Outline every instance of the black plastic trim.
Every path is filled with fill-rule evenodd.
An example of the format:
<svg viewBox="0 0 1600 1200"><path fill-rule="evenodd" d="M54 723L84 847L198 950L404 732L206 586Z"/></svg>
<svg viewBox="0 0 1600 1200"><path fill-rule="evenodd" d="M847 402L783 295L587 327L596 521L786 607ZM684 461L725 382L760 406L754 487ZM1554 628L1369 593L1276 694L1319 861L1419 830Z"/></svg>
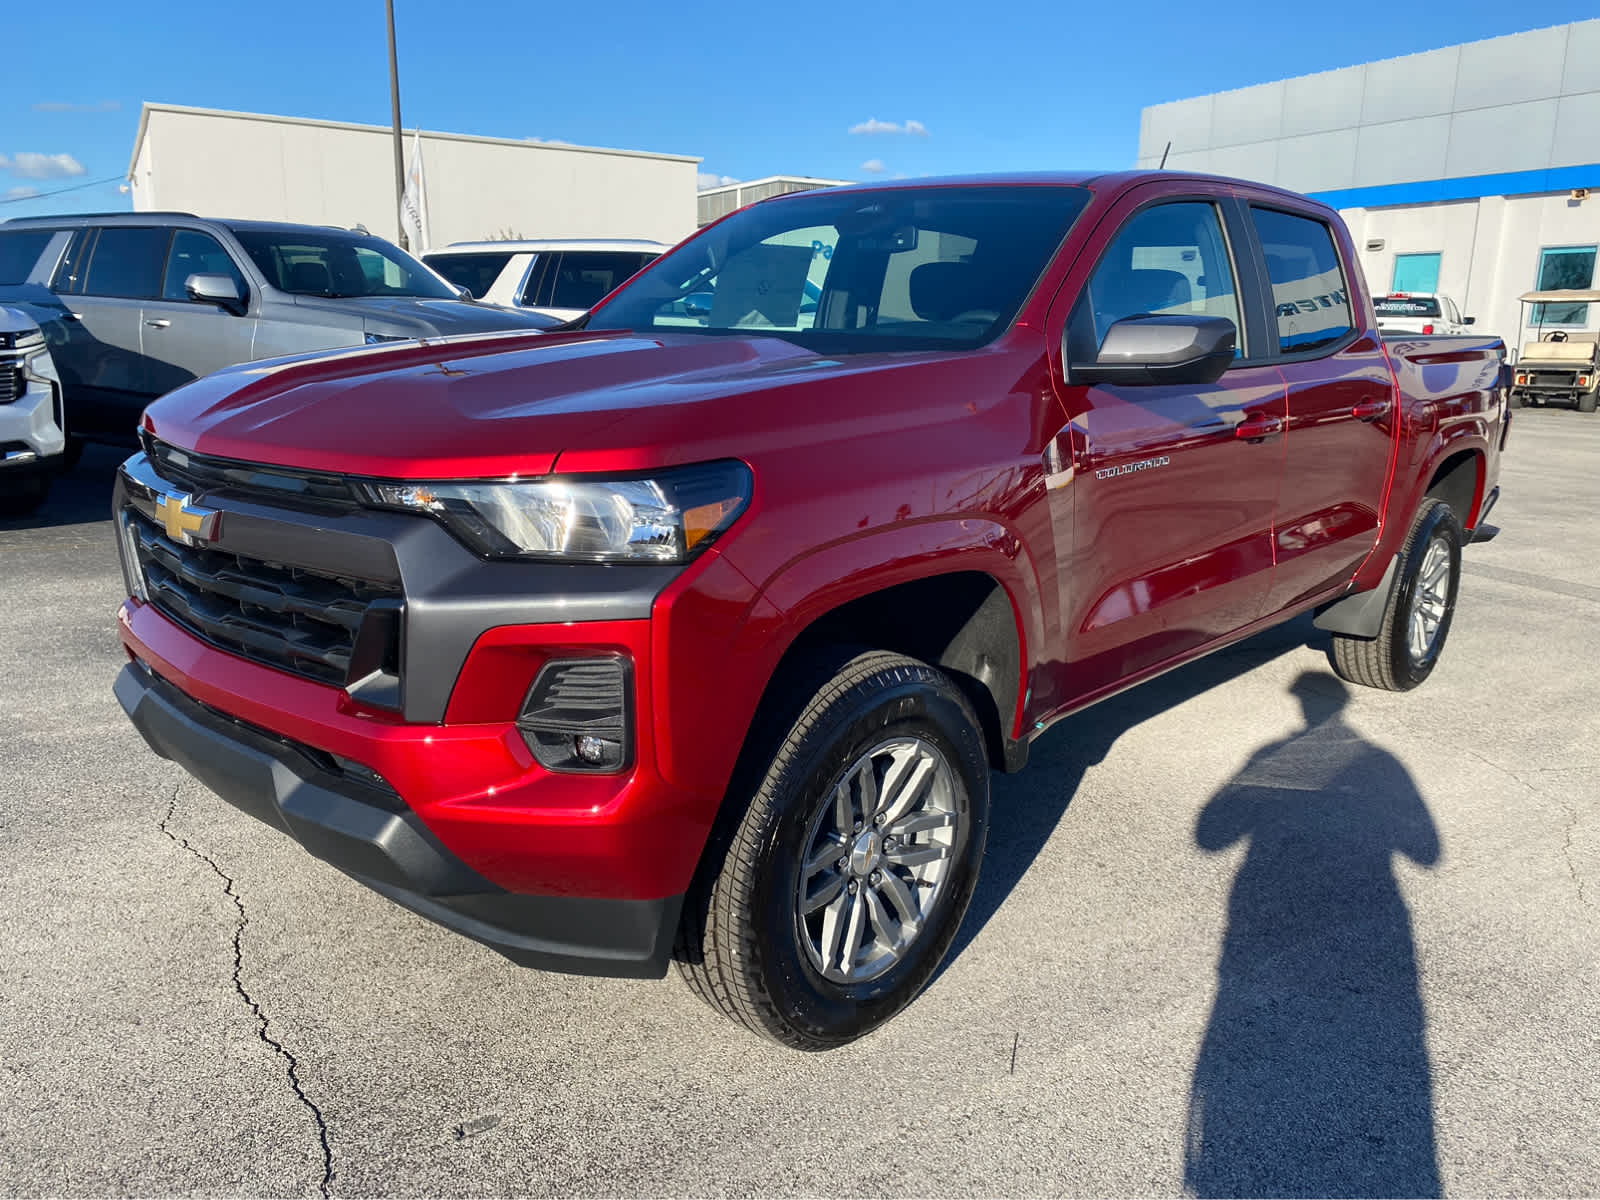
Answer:
<svg viewBox="0 0 1600 1200"><path fill-rule="evenodd" d="M603 564L482 560L437 522L424 516L365 509L335 513L266 506L222 488L203 493L204 504L221 512L216 548L265 560L401 586L404 596L400 664L405 720L421 723L442 723L457 678L474 643L488 630L502 625L553 624L648 619L657 595L684 570L684 564ZM153 516L153 507L126 468L119 473L113 503L115 512L131 505ZM377 703L390 696L387 687L361 679L356 687L376 687Z"/></svg>
<svg viewBox="0 0 1600 1200"><path fill-rule="evenodd" d="M450 853L396 794L317 766L317 752L248 725L199 703L143 667L130 663L121 670L113 686L116 698L153 751L183 767L228 803L293 837L314 856L418 914L487 945L520 965L580 974L657 978L666 973L683 896L646 901L510 893L482 877Z"/></svg>
<svg viewBox="0 0 1600 1200"><path fill-rule="evenodd" d="M1350 594L1317 609L1313 622L1316 627L1334 633L1369 639L1377 638L1382 631L1383 615L1396 578L1399 558L1392 558L1379 584L1371 590Z"/></svg>

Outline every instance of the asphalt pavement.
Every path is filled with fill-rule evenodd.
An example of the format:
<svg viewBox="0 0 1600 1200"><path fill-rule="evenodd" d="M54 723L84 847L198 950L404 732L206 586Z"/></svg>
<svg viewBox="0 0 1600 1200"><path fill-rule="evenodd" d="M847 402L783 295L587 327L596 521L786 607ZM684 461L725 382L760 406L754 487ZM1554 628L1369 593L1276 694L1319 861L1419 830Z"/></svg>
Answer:
<svg viewBox="0 0 1600 1200"><path fill-rule="evenodd" d="M1600 1180L1600 419L1558 409L1517 413L1503 470L1498 539L1471 547L1444 662L1421 690L1400 696L1344 687L1328 669L1323 638L1302 619L1064 721L1038 744L1026 774L996 779L995 826L978 896L949 965L913 1007L873 1036L827 1055L799 1055L756 1040L702 1006L676 978L640 983L536 974L389 904L232 808L146 750L111 696L121 584L106 510L115 455L92 451L36 518L0 526L0 1194L1013 1194L1596 1195Z"/></svg>

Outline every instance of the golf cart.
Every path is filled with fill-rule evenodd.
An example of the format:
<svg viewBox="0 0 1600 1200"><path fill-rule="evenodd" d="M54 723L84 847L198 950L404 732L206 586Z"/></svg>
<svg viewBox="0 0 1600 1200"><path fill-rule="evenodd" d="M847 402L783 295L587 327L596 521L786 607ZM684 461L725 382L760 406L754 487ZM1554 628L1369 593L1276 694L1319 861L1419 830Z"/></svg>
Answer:
<svg viewBox="0 0 1600 1200"><path fill-rule="evenodd" d="M1600 388L1600 363L1596 360L1600 347L1600 334L1557 329L1546 332L1542 328L1545 309L1540 307L1535 339L1524 344L1514 366L1510 405L1514 408L1532 404L1567 403L1586 413L1596 412ZM1600 303L1600 289L1532 291L1519 297L1521 304L1547 305ZM1526 328L1526 321L1519 320L1519 325Z"/></svg>

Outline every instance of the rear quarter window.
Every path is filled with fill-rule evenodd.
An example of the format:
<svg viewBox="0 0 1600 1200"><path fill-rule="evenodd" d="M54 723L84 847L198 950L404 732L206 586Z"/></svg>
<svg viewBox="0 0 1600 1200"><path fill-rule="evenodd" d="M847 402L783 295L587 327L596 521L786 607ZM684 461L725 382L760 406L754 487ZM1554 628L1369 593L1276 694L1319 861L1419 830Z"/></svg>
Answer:
<svg viewBox="0 0 1600 1200"><path fill-rule="evenodd" d="M1251 212L1265 260L1272 293L1278 351L1283 354L1303 354L1331 348L1348 337L1354 326L1348 288L1330 227L1320 220L1271 209L1252 208Z"/></svg>
<svg viewBox="0 0 1600 1200"><path fill-rule="evenodd" d="M50 229L29 229L0 233L0 285L12 285L25 283L42 253L57 231Z"/></svg>

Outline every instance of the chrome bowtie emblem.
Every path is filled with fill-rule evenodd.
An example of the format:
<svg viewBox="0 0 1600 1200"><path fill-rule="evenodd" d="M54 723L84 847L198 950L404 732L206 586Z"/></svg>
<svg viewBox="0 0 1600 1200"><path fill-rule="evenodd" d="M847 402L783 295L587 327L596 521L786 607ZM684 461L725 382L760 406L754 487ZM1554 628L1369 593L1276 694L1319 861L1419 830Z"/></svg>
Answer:
<svg viewBox="0 0 1600 1200"><path fill-rule="evenodd" d="M218 535L221 515L218 511L193 505L191 494L163 494L154 509L169 538L182 544L191 546L203 541L214 541Z"/></svg>

